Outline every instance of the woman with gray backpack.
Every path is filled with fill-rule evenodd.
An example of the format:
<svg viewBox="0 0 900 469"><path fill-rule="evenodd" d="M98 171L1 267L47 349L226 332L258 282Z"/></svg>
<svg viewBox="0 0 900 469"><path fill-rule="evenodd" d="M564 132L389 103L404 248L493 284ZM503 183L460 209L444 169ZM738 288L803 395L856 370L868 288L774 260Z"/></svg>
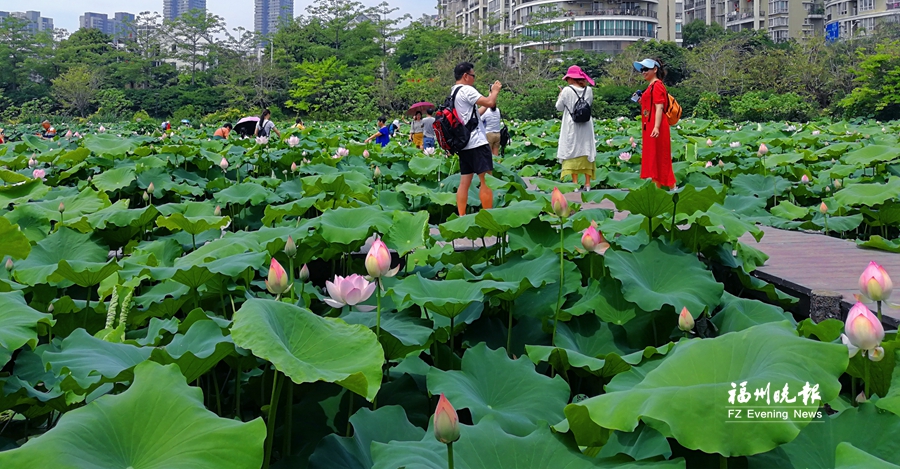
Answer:
<svg viewBox="0 0 900 469"><path fill-rule="evenodd" d="M573 65L568 69L564 79L569 85L561 88L556 104L557 110L563 113L559 140L557 157L562 165L561 179L571 175L573 181L578 187L575 192L580 190L578 175L584 175L585 179L584 190L590 190L590 183L595 174L596 143L591 114L591 107L593 99L592 88L587 84L594 85L594 81L577 65Z"/></svg>

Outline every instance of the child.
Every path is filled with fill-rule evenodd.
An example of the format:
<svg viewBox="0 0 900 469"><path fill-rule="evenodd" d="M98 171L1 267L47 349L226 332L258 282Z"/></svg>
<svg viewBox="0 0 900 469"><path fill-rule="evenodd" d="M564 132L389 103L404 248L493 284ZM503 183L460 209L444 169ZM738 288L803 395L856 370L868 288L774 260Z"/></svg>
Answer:
<svg viewBox="0 0 900 469"><path fill-rule="evenodd" d="M390 141L391 133L390 127L386 126L386 122L387 118L384 116L378 117L378 124L379 130L371 136L365 140L366 145L367 144L374 139L376 143L380 144L382 148L388 145Z"/></svg>

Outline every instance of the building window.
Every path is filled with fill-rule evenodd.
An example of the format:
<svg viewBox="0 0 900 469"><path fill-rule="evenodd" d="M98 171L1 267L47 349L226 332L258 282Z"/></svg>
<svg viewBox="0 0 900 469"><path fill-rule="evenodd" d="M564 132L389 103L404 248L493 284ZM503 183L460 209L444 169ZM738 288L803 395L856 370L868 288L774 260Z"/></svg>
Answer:
<svg viewBox="0 0 900 469"><path fill-rule="evenodd" d="M848 13L848 6L849 2L843 2L839 4L839 14L842 15L847 15Z"/></svg>
<svg viewBox="0 0 900 469"><path fill-rule="evenodd" d="M874 0L859 0L859 11L869 11L874 10Z"/></svg>

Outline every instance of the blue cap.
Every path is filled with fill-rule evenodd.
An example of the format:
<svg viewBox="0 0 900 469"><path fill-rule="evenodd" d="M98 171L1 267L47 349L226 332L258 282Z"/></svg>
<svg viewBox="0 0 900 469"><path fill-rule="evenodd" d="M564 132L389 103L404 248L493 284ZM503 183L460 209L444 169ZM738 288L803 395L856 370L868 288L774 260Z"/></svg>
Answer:
<svg viewBox="0 0 900 469"><path fill-rule="evenodd" d="M638 62L637 61L633 63L635 69L639 72L642 67L645 68L651 69L659 66L659 63L652 59L648 58Z"/></svg>

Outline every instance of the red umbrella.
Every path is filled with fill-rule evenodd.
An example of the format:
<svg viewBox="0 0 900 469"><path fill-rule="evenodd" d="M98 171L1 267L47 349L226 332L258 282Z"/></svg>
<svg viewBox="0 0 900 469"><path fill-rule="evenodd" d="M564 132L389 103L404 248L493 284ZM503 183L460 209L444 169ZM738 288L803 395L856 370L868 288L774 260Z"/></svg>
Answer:
<svg viewBox="0 0 900 469"><path fill-rule="evenodd" d="M418 102L409 108L406 114L412 116L416 114L416 112L421 112L425 113L426 109L432 109L436 106L429 102Z"/></svg>

